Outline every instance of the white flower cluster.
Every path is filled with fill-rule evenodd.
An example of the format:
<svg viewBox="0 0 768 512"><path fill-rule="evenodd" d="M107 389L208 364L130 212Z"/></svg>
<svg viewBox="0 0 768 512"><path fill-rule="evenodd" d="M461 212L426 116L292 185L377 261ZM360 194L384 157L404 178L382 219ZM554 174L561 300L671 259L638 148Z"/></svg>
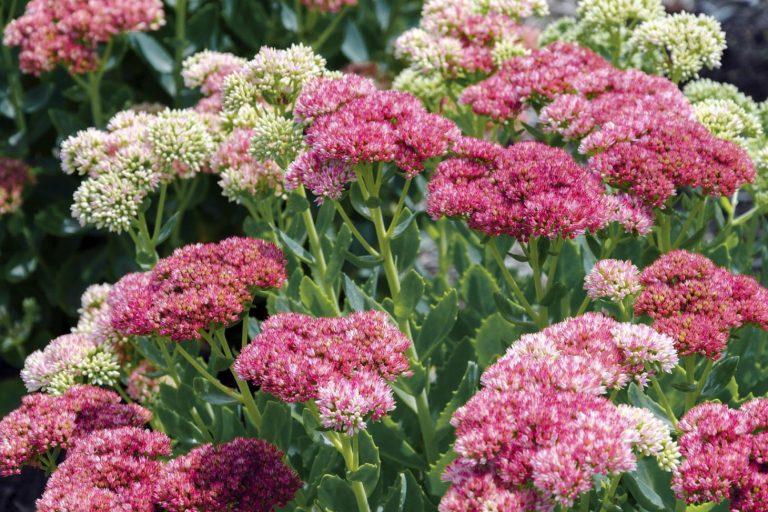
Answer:
<svg viewBox="0 0 768 512"><path fill-rule="evenodd" d="M635 441L633 447L639 455L656 457L660 469L671 472L679 465L681 457L677 443L672 440L670 430L663 421L654 416L652 412L646 409L620 404L618 407L620 415L630 422Z"/></svg>
<svg viewBox="0 0 768 512"><path fill-rule="evenodd" d="M577 7L577 13L581 24L585 27L596 29L606 29L610 30L619 27L626 26L663 17L665 13L661 0L581 0Z"/></svg>
<svg viewBox="0 0 768 512"><path fill-rule="evenodd" d="M295 44L284 50L275 49L270 47L262 47L258 54L246 64L243 71L246 79L254 86L264 100L273 105L291 105L307 82L324 74L326 61L323 57L315 53L312 48L301 44Z"/></svg>
<svg viewBox="0 0 768 512"><path fill-rule="evenodd" d="M685 81L697 76L701 69L719 67L722 54L726 47L725 35L718 21L707 15L695 15L683 12L663 17L640 24L632 34L631 43L653 59L655 71L668 77L675 82Z"/></svg>

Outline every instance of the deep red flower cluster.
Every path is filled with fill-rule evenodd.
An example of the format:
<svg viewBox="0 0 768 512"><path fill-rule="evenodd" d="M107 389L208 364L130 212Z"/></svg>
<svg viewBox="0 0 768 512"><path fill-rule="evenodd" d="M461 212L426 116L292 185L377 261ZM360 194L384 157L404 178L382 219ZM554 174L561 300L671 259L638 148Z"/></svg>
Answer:
<svg viewBox="0 0 768 512"><path fill-rule="evenodd" d="M725 499L731 499L731 509L743 512L762 512L768 507L768 448L768 399L755 399L734 410L723 404L709 402L694 407L679 421L678 428L682 434L678 440L684 460L674 473L672 484L678 498L686 500L690 504L713 502L718 503Z"/></svg>
<svg viewBox="0 0 768 512"><path fill-rule="evenodd" d="M59 396L40 393L29 394L23 397L21 406L0 420L0 475L5 476L18 473L24 465L40 466L37 458L52 450L69 448L73 441L95 431L125 426L140 426L150 421L152 413L139 406L122 404L118 394L108 390L91 386L75 385Z"/></svg>
<svg viewBox="0 0 768 512"><path fill-rule="evenodd" d="M438 115L429 113L417 98L407 93L395 91L377 91L371 81L353 75L333 80L321 77L308 85L298 97L295 109L296 120L311 123L306 130L305 139L310 148L287 169L286 179L295 186L302 183L319 196L338 198L346 182L352 179L351 167L361 164L392 162L405 172L407 178L412 178L424 169L424 161L445 154L459 134L458 128L450 121Z"/></svg>
<svg viewBox="0 0 768 512"><path fill-rule="evenodd" d="M279 288L286 279L285 260L283 253L271 242L242 237L232 237L218 243L188 245L175 251L171 256L161 259L150 272L125 275L113 288L108 299L113 327L125 335L146 335L155 333L179 341L202 338L200 332L216 325L227 326L237 321L247 303L252 300L254 288Z"/></svg>
<svg viewBox="0 0 768 512"><path fill-rule="evenodd" d="M37 503L37 511L42 512L153 512L155 508L155 496L160 484L158 477L162 466L160 458L171 455L170 440L165 434L134 427L123 427L114 429L100 430L78 440L68 453L67 457L49 479L44 493Z"/></svg>
<svg viewBox="0 0 768 512"><path fill-rule="evenodd" d="M115 36L123 32L156 30L165 23L162 0L99 0L32 0L26 6L24 15L13 21L5 28L4 43L9 46L20 46L20 68L25 72L37 75L54 69L60 62L73 74L83 74L99 67L98 44L107 42Z"/></svg>
<svg viewBox="0 0 768 512"><path fill-rule="evenodd" d="M732 274L725 269L717 266L704 256L677 249L664 255L641 273L640 283L645 287L635 303L635 313L646 314L654 320L654 328L673 337L676 341L676 349L682 355L699 354L712 359L719 358L729 339L730 330L746 324L753 324L768 330L768 291L750 276Z"/></svg>
<svg viewBox="0 0 768 512"><path fill-rule="evenodd" d="M184 512L192 510L199 512L216 512L228 510L243 512L267 512L287 504L302 484L297 474L282 462L283 453L266 441L259 439L237 438L227 443L219 445L205 444L169 462L163 469L163 475L157 489L157 503L167 512Z"/></svg>

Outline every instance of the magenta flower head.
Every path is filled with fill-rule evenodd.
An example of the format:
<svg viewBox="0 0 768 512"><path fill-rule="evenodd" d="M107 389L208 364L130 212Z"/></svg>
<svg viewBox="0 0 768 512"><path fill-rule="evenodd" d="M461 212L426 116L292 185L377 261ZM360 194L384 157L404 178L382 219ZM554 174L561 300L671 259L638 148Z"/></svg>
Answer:
<svg viewBox="0 0 768 512"><path fill-rule="evenodd" d="M59 448L67 449L74 440L95 430L125 426L140 426L150 421L151 413L140 406L122 404L119 395L111 391L91 386L74 386L61 395L57 396L39 393L23 396L21 406L0 420L0 475L6 476L18 473L24 465L40 466L38 458L51 450Z"/></svg>
<svg viewBox="0 0 768 512"><path fill-rule="evenodd" d="M609 219L605 199L605 189L598 175L581 167L564 150L536 142L522 142L505 148L471 138L463 138L454 147L455 156L440 163L430 181L427 211L434 218L445 216L466 218L470 227L492 236L505 234L524 240L537 236L571 238L587 231L602 228Z"/></svg>
<svg viewBox="0 0 768 512"><path fill-rule="evenodd" d="M156 30L165 23L162 0L101 0L97 2L86 0L52 1L48 0L32 0L27 4L23 15L6 26L4 34L4 44L8 46L20 46L20 67L23 72L37 75L54 69L57 64L63 64L71 74L82 74L96 69L99 65L97 49L99 43L106 43L115 36L124 32Z"/></svg>
<svg viewBox="0 0 768 512"><path fill-rule="evenodd" d="M347 432L355 432L365 427L364 417L370 416L375 422L395 407L392 393L386 383L409 371L409 362L405 354L411 343L390 321L386 314L375 311L367 311L334 318L316 318L294 313L285 313L272 316L261 325L261 332L240 354L233 365L239 377L288 402L317 401L322 420L328 427Z"/></svg>
<svg viewBox="0 0 768 512"><path fill-rule="evenodd" d="M404 171L408 180L423 171L425 160L444 155L459 136L459 130L452 122L438 115L427 112L419 100L410 94L396 91L377 91L371 82L364 79L348 77L334 80L321 78L310 83L297 98L295 113L297 120L311 123L306 130L305 140L309 148L285 173L290 184L303 183L322 199L330 192L330 197L338 197L341 186L353 176L347 169L359 165L391 162Z"/></svg>
<svg viewBox="0 0 768 512"><path fill-rule="evenodd" d="M177 341L201 339L200 332L215 326L227 326L237 321L246 306L252 299L254 288L279 288L286 279L284 254L271 242L242 237L232 237L218 243L188 245L175 251L171 256L161 259L151 271L141 274L129 274L115 285L109 297L112 324L114 328L126 335L140 335L157 334Z"/></svg>
<svg viewBox="0 0 768 512"><path fill-rule="evenodd" d="M9 213L16 211L22 204L22 193L25 186L34 183L35 180L29 167L23 161L15 159L0 157L0 216Z"/></svg>
<svg viewBox="0 0 768 512"><path fill-rule="evenodd" d="M155 508L155 494L160 482L157 477L163 467L160 458L171 455L170 440L165 434L134 427L123 427L97 431L79 439L68 453L65 460L49 479L44 494L37 502L37 510L41 512L109 512L127 510L134 512L153 512Z"/></svg>
<svg viewBox="0 0 768 512"><path fill-rule="evenodd" d="M768 400L762 398L748 401L738 410L729 409L725 404L703 403L688 411L678 424L680 449L684 459L673 475L672 485L677 497L691 504L711 502L719 503L724 499L731 499L731 509L743 512L756 512L764 510L768 493L768 480L765 468L768 419Z"/></svg>
<svg viewBox="0 0 768 512"><path fill-rule="evenodd" d="M641 287L639 281L639 269L629 261L607 259L598 261L585 279L584 286L590 298L594 300L600 298L607 298L615 302L620 302L627 297L640 293Z"/></svg>
<svg viewBox="0 0 768 512"><path fill-rule="evenodd" d="M746 324L753 324L763 329L768 329L768 291L749 276L736 276L717 266L704 256L680 250L667 253L642 272L640 282L646 287L635 302L635 313L648 315L653 319L655 329L675 339L677 351L682 355L699 354L714 360L719 358L728 341L731 329L740 327Z"/></svg>
<svg viewBox="0 0 768 512"><path fill-rule="evenodd" d="M157 504L169 512L184 512L192 510L200 512L216 512L230 510L245 512L269 512L288 503L302 484L296 472L282 462L284 454L265 440L237 438L227 443L219 445L205 444L169 462L163 469L160 482L157 486Z"/></svg>
<svg viewBox="0 0 768 512"><path fill-rule="evenodd" d="M571 43L557 42L532 52L528 55L513 58L505 62L497 73L485 80L466 89L460 98L461 102L470 105L476 114L486 115L497 121L503 121L516 118L522 111L526 103L552 99L559 94L574 90L573 81L583 73L591 73L611 65L606 60L590 50Z"/></svg>

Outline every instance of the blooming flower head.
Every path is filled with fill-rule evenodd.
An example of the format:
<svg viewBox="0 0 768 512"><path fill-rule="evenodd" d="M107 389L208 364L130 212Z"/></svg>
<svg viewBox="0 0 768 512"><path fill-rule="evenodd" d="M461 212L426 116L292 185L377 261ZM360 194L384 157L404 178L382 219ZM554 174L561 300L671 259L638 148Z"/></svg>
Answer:
<svg viewBox="0 0 768 512"><path fill-rule="evenodd" d="M639 269L629 261L607 259L598 261L585 279L584 286L589 296L594 300L600 298L607 298L615 302L621 302L627 297L637 294L641 289L639 281Z"/></svg>
<svg viewBox="0 0 768 512"><path fill-rule="evenodd" d="M245 77L268 103L275 105L292 105L306 83L325 73L325 60L322 56L315 54L312 48L301 44L295 44L287 49L276 49L269 47L262 47L257 55L247 63L243 71Z"/></svg>
<svg viewBox="0 0 768 512"><path fill-rule="evenodd" d="M324 427L344 432L351 436L366 428L365 418L369 416L372 421L378 421L390 411L395 409L395 403L391 388L387 385L386 381L373 372L364 370L356 373L350 378L339 375L331 376L329 380L318 387L318 394L317 403L321 421Z"/></svg>
<svg viewBox="0 0 768 512"><path fill-rule="evenodd" d="M672 485L677 497L691 504L720 501L730 499L734 510L758 512L765 503L766 496L765 459L765 429L768 425L768 402L764 399L754 399L743 404L739 410L732 410L725 405L711 402L698 405L690 410L678 423L678 429L681 433L679 441L683 462L674 472Z"/></svg>
<svg viewBox="0 0 768 512"><path fill-rule="evenodd" d="M234 367L240 378L253 382L264 390L287 402L301 402L318 399L318 389L329 382L336 375L350 380L356 372L367 371L385 380L393 380L399 375L408 372L409 364L404 354L409 345L408 339L391 323L385 314L373 310L336 318L316 318L294 313L285 313L272 316L262 324L261 331L241 353L236 360Z"/></svg>
<svg viewBox="0 0 768 512"><path fill-rule="evenodd" d="M397 91L376 91L372 83L357 79L318 80L304 90L297 100L295 114L298 120L312 123L306 130L305 142L310 146L287 170L286 177L289 183L303 183L319 196L336 196L351 173L347 170L350 166L392 162L405 172L407 178L412 178L424 169L424 160L444 155L459 134L459 130L452 122L440 116L427 112L416 97Z"/></svg>
<svg viewBox="0 0 768 512"><path fill-rule="evenodd" d="M740 91L737 87L732 84L721 82L717 82L710 79L702 78L687 83L683 89L684 94L693 105L709 99L730 100L749 113L753 113L758 114L759 107L754 100Z"/></svg>
<svg viewBox="0 0 768 512"><path fill-rule="evenodd" d="M238 128L233 131L220 145L213 158L212 165L214 171L220 175L219 183L225 196L234 201L239 202L247 198L256 198L265 194L281 195L284 189L283 173L279 166L272 160L258 160L252 153L254 133L254 129Z"/></svg>
<svg viewBox="0 0 768 512"><path fill-rule="evenodd" d="M44 494L37 502L37 510L44 512L104 512L118 510L130 510L136 512L151 512L155 510L155 495L159 487L157 476L162 466L161 458L171 455L170 440L165 434L134 427L123 427L93 432L77 441L64 461L49 479Z"/></svg>
<svg viewBox="0 0 768 512"><path fill-rule="evenodd" d="M58 375L60 381L71 381L73 385L77 367L86 361L90 354L95 351L96 345L92 339L85 335L79 334L67 334L54 339L42 350L38 350L29 355L21 372L21 377L30 392L42 389L50 391L49 387Z"/></svg>
<svg viewBox="0 0 768 512"><path fill-rule="evenodd" d="M144 359L127 376L126 392L131 399L141 404L145 405L154 403L159 393L161 383L171 384L172 380L166 375L157 377L150 374L159 370L150 362Z"/></svg>
<svg viewBox="0 0 768 512"><path fill-rule="evenodd" d="M141 426L151 420L151 412L136 405L121 404L119 395L105 389L88 386L74 386L61 395L53 395L38 393L27 395L22 398L22 405L0 420L0 474L4 476L19 473L22 467L26 465L39 466L38 457L53 449L60 448L67 449L74 440L95 430L125 426Z"/></svg>
<svg viewBox="0 0 768 512"><path fill-rule="evenodd" d="M695 103L693 107L697 118L714 136L727 140L738 141L748 138L759 137L763 135L763 129L759 117L754 113L749 112L732 100L711 98Z"/></svg>
<svg viewBox="0 0 768 512"><path fill-rule="evenodd" d="M167 110L155 116L149 124L147 136L151 152L156 162L158 172L163 180L169 180L177 177L188 178L203 170L212 156L215 149L214 142L200 114L190 110Z"/></svg>
<svg viewBox="0 0 768 512"><path fill-rule="evenodd" d="M34 179L28 166L20 160L9 158L0 157L0 216L5 214L14 212L21 206L22 200L22 193L25 186L34 183Z"/></svg>
<svg viewBox="0 0 768 512"><path fill-rule="evenodd" d="M218 243L188 245L176 250L171 256L161 259L152 270L143 274L129 274L116 284L109 298L113 328L127 335L140 335L157 334L177 341L201 339L200 332L215 326L227 326L238 320L248 302L252 300L254 288L278 288L286 279L284 255L273 243L242 237L232 237Z"/></svg>
<svg viewBox="0 0 768 512"><path fill-rule="evenodd" d="M725 36L718 21L711 17L703 14L697 15L683 12L654 19L641 24L633 31L631 44L657 56L654 61L658 72L667 76L676 82L696 77L701 69L705 67L710 69L719 67L721 56L726 47ZM666 58L659 58L663 51Z"/></svg>
<svg viewBox="0 0 768 512"><path fill-rule="evenodd" d="M127 2L120 0L104 0L97 2L85 0L72 0L64 2L54 2L47 0L33 0L26 4L24 14L7 25L4 32L4 44L8 46L20 46L20 67L23 72L37 75L54 69L57 64L62 64L72 74L83 74L99 67L98 45L109 41L118 34L126 32L156 30L165 23L162 0L138 0Z"/></svg>
<svg viewBox="0 0 768 512"><path fill-rule="evenodd" d="M754 324L764 329L768 328L768 291L749 276L735 276L703 256L680 250L667 253L641 273L640 283L645 287L635 303L635 313L646 314L654 320L654 328L660 332L667 334L676 340L676 348L681 355L700 354L713 359L718 359L729 338L730 329L740 327L745 324Z"/></svg>
<svg viewBox="0 0 768 512"><path fill-rule="evenodd" d="M454 148L456 157L445 160L439 164L429 183L428 212L434 218L444 215L466 217L470 227L494 236L505 234L524 240L537 236L571 238L587 231L602 228L607 220L603 201L604 187L600 179L577 164L565 151L536 142L521 142L506 148L464 137Z"/></svg>
<svg viewBox="0 0 768 512"><path fill-rule="evenodd" d="M191 510L203 512L214 512L226 510L235 510L243 512L269 512L288 503L302 484L297 474L282 462L283 453L266 441L259 439L236 438L228 443L217 445L205 444L171 461L163 468L160 483L157 487L157 503L167 512L185 512Z"/></svg>
<svg viewBox="0 0 768 512"><path fill-rule="evenodd" d="M182 66L182 76L186 87L193 88L200 88L203 95L210 96L222 92L224 80L229 74L240 69L246 64L246 60L229 53L216 52L208 50L204 50L185 59Z"/></svg>

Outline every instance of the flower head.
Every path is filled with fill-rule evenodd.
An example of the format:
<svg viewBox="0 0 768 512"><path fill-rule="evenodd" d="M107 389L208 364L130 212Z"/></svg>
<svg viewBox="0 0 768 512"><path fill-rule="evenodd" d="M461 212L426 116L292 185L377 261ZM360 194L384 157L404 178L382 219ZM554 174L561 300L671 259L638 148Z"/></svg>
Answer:
<svg viewBox="0 0 768 512"><path fill-rule="evenodd" d="M37 75L54 69L58 64L62 64L72 74L82 74L96 69L99 64L98 45L109 41L118 34L126 32L156 30L165 23L162 0L138 0L127 2L120 0L104 0L97 2L86 0L72 0L64 2L52 2L48 0L33 0L26 4L24 14L7 25L4 32L4 44L8 46L20 46L20 67L23 72Z"/></svg>
<svg viewBox="0 0 768 512"><path fill-rule="evenodd" d="M697 119L716 137L737 142L746 138L759 137L763 135L763 130L759 117L754 113L749 112L732 100L711 98L697 102L693 106Z"/></svg>
<svg viewBox="0 0 768 512"><path fill-rule="evenodd" d="M157 476L162 466L160 458L171 455L170 440L165 434L134 427L123 427L94 432L76 442L65 460L49 479L44 494L37 502L37 509L41 512L104 512L118 510L130 510L136 512L152 512L155 508L155 495L159 487Z"/></svg>
<svg viewBox="0 0 768 512"><path fill-rule="evenodd" d="M288 503L302 484L297 474L282 462L283 453L266 441L259 439L236 438L232 441L218 445L205 444L171 461L164 467L157 489L157 503L167 512L185 512L191 510L203 512L216 512L226 510L235 510L243 512L269 512Z"/></svg>
<svg viewBox="0 0 768 512"><path fill-rule="evenodd" d="M234 367L240 378L253 382L264 390L287 402L301 402L318 399L318 390L334 377L350 379L358 372L367 371L385 380L393 380L399 375L408 372L409 364L404 354L409 345L408 339L391 323L385 314L373 310L336 318L314 318L294 313L285 313L272 316L262 324L261 331L241 353L236 360Z"/></svg>
<svg viewBox="0 0 768 512"><path fill-rule="evenodd" d="M167 110L155 116L149 124L147 136L151 152L156 162L158 172L163 180L169 180L177 177L188 178L201 171L206 167L215 149L214 142L200 114L190 110Z"/></svg>
<svg viewBox="0 0 768 512"><path fill-rule="evenodd" d="M302 4L310 10L326 13L338 13L344 6L353 6L357 5L357 0L302 0Z"/></svg>
<svg viewBox="0 0 768 512"><path fill-rule="evenodd" d="M170 384L171 380L167 375L157 377L150 375L159 370L150 362L144 359L128 374L127 379L126 392L131 399L145 405L154 403L159 393L161 383Z"/></svg>
<svg viewBox="0 0 768 512"><path fill-rule="evenodd" d="M676 340L676 348L681 355L700 354L713 359L718 359L728 340L730 329L740 327L745 324L754 324L764 329L768 327L768 291L749 276L736 276L717 266L704 256L680 250L667 253L642 272L640 282L645 287L635 303L635 313L646 314L654 320L654 328L660 332L667 334Z"/></svg>
<svg viewBox="0 0 768 512"><path fill-rule="evenodd" d="M281 50L268 47L262 47L257 55L247 63L243 71L245 77L268 103L275 105L289 105L293 103L306 83L325 73L325 59L319 55L315 54L312 48L301 44L295 44L287 49Z"/></svg>
<svg viewBox="0 0 768 512"><path fill-rule="evenodd" d="M677 444L672 440L669 427L659 419L649 410L628 405L620 404L618 408L620 414L630 422L631 427L635 429L638 435L637 440L633 442L634 448L640 455L656 457L660 468L665 471L673 471L679 465L680 453Z"/></svg>
<svg viewBox="0 0 768 512"><path fill-rule="evenodd" d="M182 76L186 87L193 88L200 88L204 95L209 96L222 92L224 80L229 74L240 69L246 64L246 60L229 53L224 53L204 50L185 59L182 66Z"/></svg>
<svg viewBox="0 0 768 512"><path fill-rule="evenodd" d="M589 296L594 300L600 298L607 298L615 302L620 302L627 297L639 293L641 289L639 281L639 269L629 261L607 259L598 261L585 279L584 286Z"/></svg>
<svg viewBox="0 0 768 512"><path fill-rule="evenodd" d="M577 10L580 24L589 29L616 27L623 27L631 23L642 22L659 18L665 15L664 8L660 0L582 0L578 3Z"/></svg>
<svg viewBox="0 0 768 512"><path fill-rule="evenodd" d="M240 202L245 198L254 198L266 194L282 194L284 189L283 173L279 166L272 160L259 160L253 154L254 129L238 128L233 131L220 145L213 158L212 165L214 171L220 175L219 183L225 196L234 201Z"/></svg>
<svg viewBox="0 0 768 512"><path fill-rule="evenodd" d="M726 47L725 36L718 21L711 17L703 14L697 15L683 12L654 19L641 24L633 31L631 44L655 55L659 54L654 61L658 67L657 71L671 78L676 82L696 77L702 68L715 68L720 66L721 56ZM664 52L665 58L660 58L660 52Z"/></svg>
<svg viewBox="0 0 768 512"><path fill-rule="evenodd" d="M321 420L324 427L347 433L350 437L366 427L365 419L369 416L372 421L378 421L390 411L396 407L391 389L384 380L375 373L367 370L363 370L353 374L351 378L340 375L332 375L328 381L319 386L317 392L317 404Z"/></svg>
<svg viewBox="0 0 768 512"><path fill-rule="evenodd" d="M21 206L22 200L22 193L25 186L34 183L35 180L30 169L25 163L20 160L9 158L0 157L0 216L5 214L14 212Z"/></svg>
<svg viewBox="0 0 768 512"><path fill-rule="evenodd" d="M95 430L125 426L141 426L151 420L151 412L136 405L121 404L119 395L111 391L90 386L73 386L61 395L51 395L40 393L23 396L21 406L0 420L0 474L5 476L18 473L24 465L39 466L38 457L53 449L60 448L67 449L74 440Z"/></svg>
<svg viewBox="0 0 768 512"><path fill-rule="evenodd" d="M242 237L232 237L218 243L188 245L176 250L171 256L161 259L151 271L143 274L130 274L117 283L109 299L113 327L125 335L146 335L155 333L179 341L202 338L200 332L215 326L227 326L238 320L248 302L252 301L254 288L278 288L286 280L284 255L273 243Z"/></svg>

